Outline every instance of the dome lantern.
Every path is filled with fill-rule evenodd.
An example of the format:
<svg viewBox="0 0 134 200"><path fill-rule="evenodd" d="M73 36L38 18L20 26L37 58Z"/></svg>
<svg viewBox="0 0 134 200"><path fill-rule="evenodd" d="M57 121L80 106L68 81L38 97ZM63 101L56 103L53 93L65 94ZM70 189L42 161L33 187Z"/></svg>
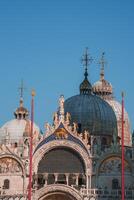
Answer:
<svg viewBox="0 0 134 200"><path fill-rule="evenodd" d="M104 69L106 62L104 57L105 53L103 52L99 63L101 66L100 76L100 80L96 82L93 86L93 93L99 96L104 99L112 99L113 97L113 89L111 83L109 83L106 79L105 81L105 76Z"/></svg>
<svg viewBox="0 0 134 200"><path fill-rule="evenodd" d="M23 96L24 88L23 81L21 81L21 85L19 89L20 91L20 105L19 106L14 113L16 119L27 119L29 114L28 110L23 106L24 101L23 100Z"/></svg>
<svg viewBox="0 0 134 200"><path fill-rule="evenodd" d="M29 113L27 109L23 106L23 100L21 97L20 101L20 105L19 106L14 113L16 119L27 119L29 115Z"/></svg>
<svg viewBox="0 0 134 200"><path fill-rule="evenodd" d="M85 52L82 58L82 62L84 67L85 67L85 71L84 75L85 77L83 81L80 85L80 94L90 94L92 90L92 86L88 79L88 67L89 65L92 61L92 59L88 53L88 48L86 48Z"/></svg>

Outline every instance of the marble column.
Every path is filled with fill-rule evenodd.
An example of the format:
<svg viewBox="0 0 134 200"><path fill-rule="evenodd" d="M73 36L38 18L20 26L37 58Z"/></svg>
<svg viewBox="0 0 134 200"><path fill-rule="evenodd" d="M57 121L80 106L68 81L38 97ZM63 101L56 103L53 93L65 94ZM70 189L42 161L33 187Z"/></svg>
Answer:
<svg viewBox="0 0 134 200"><path fill-rule="evenodd" d="M49 184L48 183L48 174L46 172L43 176L43 177L45 180L45 185Z"/></svg>
<svg viewBox="0 0 134 200"><path fill-rule="evenodd" d="M66 178L66 182L68 186L69 184L69 174L65 174Z"/></svg>
<svg viewBox="0 0 134 200"><path fill-rule="evenodd" d="M78 187L79 181L79 174L75 174L76 176L76 184Z"/></svg>
<svg viewBox="0 0 134 200"><path fill-rule="evenodd" d="M55 183L59 182L58 181L58 176L59 174L58 173L54 173L55 179Z"/></svg>
<svg viewBox="0 0 134 200"><path fill-rule="evenodd" d="M88 195L89 183L89 177L87 173L86 176L86 185L87 193Z"/></svg>

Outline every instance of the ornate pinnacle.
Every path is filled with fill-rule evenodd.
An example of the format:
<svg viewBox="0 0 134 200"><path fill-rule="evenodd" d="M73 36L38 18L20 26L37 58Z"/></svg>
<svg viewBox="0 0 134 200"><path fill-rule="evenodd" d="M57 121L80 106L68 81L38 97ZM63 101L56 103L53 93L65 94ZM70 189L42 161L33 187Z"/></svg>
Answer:
<svg viewBox="0 0 134 200"><path fill-rule="evenodd" d="M59 99L59 119L62 121L64 121L64 96L62 94Z"/></svg>
<svg viewBox="0 0 134 200"><path fill-rule="evenodd" d="M25 88L24 87L23 80L21 80L21 84L19 88L20 94L20 107L23 107L23 96Z"/></svg>

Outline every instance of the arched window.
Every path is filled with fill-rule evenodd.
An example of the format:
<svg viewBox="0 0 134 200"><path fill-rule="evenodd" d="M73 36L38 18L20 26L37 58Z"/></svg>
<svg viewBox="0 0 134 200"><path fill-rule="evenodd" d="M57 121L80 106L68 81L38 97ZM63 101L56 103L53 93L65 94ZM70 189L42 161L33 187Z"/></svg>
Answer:
<svg viewBox="0 0 134 200"><path fill-rule="evenodd" d="M118 179L113 179L112 182L112 189L119 189L119 183Z"/></svg>
<svg viewBox="0 0 134 200"><path fill-rule="evenodd" d="M104 136L101 141L102 146L103 145L107 145L107 140Z"/></svg>
<svg viewBox="0 0 134 200"><path fill-rule="evenodd" d="M78 128L77 126L77 132L80 133L82 132L82 124L80 123L77 124Z"/></svg>
<svg viewBox="0 0 134 200"><path fill-rule="evenodd" d="M107 145L107 140L104 136L101 141L101 149L104 150Z"/></svg>
<svg viewBox="0 0 134 200"><path fill-rule="evenodd" d="M9 189L10 183L11 182L7 179L5 179L4 182L3 189Z"/></svg>

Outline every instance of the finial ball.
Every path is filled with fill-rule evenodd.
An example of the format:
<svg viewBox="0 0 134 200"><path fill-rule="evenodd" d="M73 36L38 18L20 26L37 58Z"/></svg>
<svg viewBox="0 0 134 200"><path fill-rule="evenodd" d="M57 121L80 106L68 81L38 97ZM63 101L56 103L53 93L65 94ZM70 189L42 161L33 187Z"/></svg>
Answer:
<svg viewBox="0 0 134 200"><path fill-rule="evenodd" d="M36 94L34 88L31 93L31 94L33 98Z"/></svg>

